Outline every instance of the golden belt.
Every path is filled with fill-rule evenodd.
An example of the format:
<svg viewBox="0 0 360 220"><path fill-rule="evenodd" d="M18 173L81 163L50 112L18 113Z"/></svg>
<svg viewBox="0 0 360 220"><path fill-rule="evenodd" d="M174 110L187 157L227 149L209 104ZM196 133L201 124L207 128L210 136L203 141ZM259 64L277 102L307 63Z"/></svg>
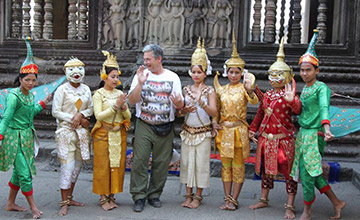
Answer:
<svg viewBox="0 0 360 220"><path fill-rule="evenodd" d="M221 124L221 125L226 127L229 128L238 127L236 126L244 125L248 127L248 125L245 121L241 120L237 121L223 121Z"/></svg>
<svg viewBox="0 0 360 220"><path fill-rule="evenodd" d="M261 136L262 134L262 136L270 141L274 140L275 139L281 139L286 137L286 135L282 133L280 134L274 134L270 133L268 134L264 132L262 132Z"/></svg>
<svg viewBox="0 0 360 220"><path fill-rule="evenodd" d="M188 125L184 123L182 127L183 129L191 134L197 134L201 133L210 132L212 131L212 125L210 124L205 126L195 127L188 126Z"/></svg>
<svg viewBox="0 0 360 220"><path fill-rule="evenodd" d="M121 124L115 125L114 126L107 123L102 122L102 124L101 122L103 128L107 131L117 132L118 131L121 129Z"/></svg>

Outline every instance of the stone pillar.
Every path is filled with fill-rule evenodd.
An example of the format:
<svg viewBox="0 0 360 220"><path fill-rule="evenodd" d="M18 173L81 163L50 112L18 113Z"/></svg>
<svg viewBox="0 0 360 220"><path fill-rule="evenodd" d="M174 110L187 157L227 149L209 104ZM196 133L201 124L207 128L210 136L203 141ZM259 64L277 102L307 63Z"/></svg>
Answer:
<svg viewBox="0 0 360 220"><path fill-rule="evenodd" d="M22 37L24 38L29 37L31 36L30 23L30 17L31 19L30 12L30 8L31 10L30 4L30 0L23 0L23 4L22 8L23 12L22 23Z"/></svg>
<svg viewBox="0 0 360 220"><path fill-rule="evenodd" d="M12 9L11 16L12 20L11 25L11 37L14 38L20 38L21 36L21 23L22 25L21 18L21 14L22 16L21 9L21 1L19 0L12 0Z"/></svg>
<svg viewBox="0 0 360 220"><path fill-rule="evenodd" d="M72 40L77 38L77 23L76 25L77 19L77 14L76 16L77 9L77 5L76 7L77 0L69 0L69 5L68 9L69 13L68 18L68 40Z"/></svg>
<svg viewBox="0 0 360 220"><path fill-rule="evenodd" d="M319 30L318 43L325 43L326 39L326 29L327 29L326 25L327 15L326 17L327 7L327 0L319 0L318 14L317 19L318 24L317 25L317 29Z"/></svg>
<svg viewBox="0 0 360 220"><path fill-rule="evenodd" d="M32 33L32 37L35 39L41 39L42 37L42 26L43 22L42 9L42 5L43 1L41 0L35 0L34 11L34 28Z"/></svg>
<svg viewBox="0 0 360 220"><path fill-rule="evenodd" d="M301 0L294 0L294 7L293 5L294 15L293 22L291 27L292 31L291 34L291 38L290 42L293 43L300 43L301 41L301 28L300 24L301 20Z"/></svg>
<svg viewBox="0 0 360 220"><path fill-rule="evenodd" d="M275 42L275 38L276 32L275 33L276 14L276 4L277 0L268 0L265 7L266 8L265 19L264 37L264 41L267 42L271 43Z"/></svg>
<svg viewBox="0 0 360 220"><path fill-rule="evenodd" d="M45 4L44 8L45 12L44 17L45 22L44 23L43 38L48 40L53 38L53 26L52 22L53 16L53 6L52 4L53 0L45 0Z"/></svg>
<svg viewBox="0 0 360 220"><path fill-rule="evenodd" d="M86 38L87 40L87 13L88 9L87 4L87 0L80 0L79 7L79 14L80 12L79 19L79 28L78 33L79 39L85 40Z"/></svg>
<svg viewBox="0 0 360 220"><path fill-rule="evenodd" d="M255 0L254 9L254 15L253 13L254 22L252 28L252 41L259 42L260 42L261 28L261 11L262 5L261 0Z"/></svg>

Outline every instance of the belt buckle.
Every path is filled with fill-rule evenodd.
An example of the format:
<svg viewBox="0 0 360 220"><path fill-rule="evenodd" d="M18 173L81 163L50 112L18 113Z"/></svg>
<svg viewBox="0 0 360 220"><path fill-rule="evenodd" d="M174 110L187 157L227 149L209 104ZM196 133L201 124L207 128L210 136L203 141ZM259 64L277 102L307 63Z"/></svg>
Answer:
<svg viewBox="0 0 360 220"><path fill-rule="evenodd" d="M274 139L274 135L271 133L269 133L268 136L268 140L271 141Z"/></svg>

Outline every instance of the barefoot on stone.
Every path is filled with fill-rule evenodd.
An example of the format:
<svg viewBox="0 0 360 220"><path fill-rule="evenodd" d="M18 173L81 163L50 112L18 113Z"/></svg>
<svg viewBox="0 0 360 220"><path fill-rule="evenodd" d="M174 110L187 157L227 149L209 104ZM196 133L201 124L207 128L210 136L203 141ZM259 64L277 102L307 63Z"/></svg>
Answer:
<svg viewBox="0 0 360 220"><path fill-rule="evenodd" d="M84 206L84 204L76 201L75 200L71 200L69 204L71 206L80 206L80 207Z"/></svg>
<svg viewBox="0 0 360 220"><path fill-rule="evenodd" d="M304 210L300 218L298 219L301 220L311 220L311 211L309 212L307 212Z"/></svg>
<svg viewBox="0 0 360 220"><path fill-rule="evenodd" d="M113 209L109 202L104 203L103 205L101 205L104 210L107 211L108 211Z"/></svg>
<svg viewBox="0 0 360 220"><path fill-rule="evenodd" d="M201 202L199 200L195 199L188 205L189 208L194 209L198 208L200 206Z"/></svg>
<svg viewBox="0 0 360 220"><path fill-rule="evenodd" d="M18 205L13 203L14 204L7 204L5 208L6 211L16 211L23 212L27 211L27 208L19 206Z"/></svg>
<svg viewBox="0 0 360 220"><path fill-rule="evenodd" d="M257 204L249 206L249 209L253 210L262 208L267 207L268 207L268 203L262 202L258 202Z"/></svg>
<svg viewBox="0 0 360 220"><path fill-rule="evenodd" d="M68 209L68 205L63 205L60 209L59 213L58 211L58 216L63 216L67 214Z"/></svg>
<svg viewBox="0 0 360 220"><path fill-rule="evenodd" d="M186 200L180 205L183 207L191 208L189 206L189 205L192 201L192 198L190 197L188 198L184 199Z"/></svg>
<svg viewBox="0 0 360 220"><path fill-rule="evenodd" d="M284 219L295 219L295 216L294 211L287 209L285 213Z"/></svg>
<svg viewBox="0 0 360 220"><path fill-rule="evenodd" d="M109 203L111 207L111 209L117 208L118 206L114 201L110 200Z"/></svg>
<svg viewBox="0 0 360 220"><path fill-rule="evenodd" d="M339 219L341 216L341 212L344 207L345 207L346 203L345 201L340 200L340 203L338 205L334 206L335 216L329 217L332 219Z"/></svg>
<svg viewBox="0 0 360 220"><path fill-rule="evenodd" d="M44 213L37 209L39 208L35 207L33 207L35 208L31 208L32 213L33 217L33 219L40 219L42 214Z"/></svg>

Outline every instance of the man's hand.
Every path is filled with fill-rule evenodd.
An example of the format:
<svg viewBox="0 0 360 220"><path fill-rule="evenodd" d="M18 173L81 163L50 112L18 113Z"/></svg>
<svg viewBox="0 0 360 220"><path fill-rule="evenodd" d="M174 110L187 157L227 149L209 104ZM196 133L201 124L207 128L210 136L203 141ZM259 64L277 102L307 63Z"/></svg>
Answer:
<svg viewBox="0 0 360 220"><path fill-rule="evenodd" d="M46 104L51 101L52 97L52 94L48 94L50 95L47 95L45 99L42 101Z"/></svg>
<svg viewBox="0 0 360 220"><path fill-rule="evenodd" d="M212 124L213 130L212 134L213 136L214 137L218 135L219 134L218 131L219 130L223 129L222 128L219 124L215 122L215 123Z"/></svg>
<svg viewBox="0 0 360 220"><path fill-rule="evenodd" d="M255 132L251 131L249 131L249 139L251 139L254 143L258 143L258 141L255 137Z"/></svg>
<svg viewBox="0 0 360 220"><path fill-rule="evenodd" d="M296 92L296 83L294 79L292 79L292 84L286 84L285 87L285 92L284 96L285 102L286 100L289 104L290 103L294 100Z"/></svg>
<svg viewBox="0 0 360 220"><path fill-rule="evenodd" d="M138 84L143 85L146 81L149 75L149 73L145 74L144 73L145 67L146 66L142 65L137 69L136 73L138 78Z"/></svg>
<svg viewBox="0 0 360 220"><path fill-rule="evenodd" d="M71 128L74 129L78 128L77 127L80 123L80 121L83 117L83 115L79 112L75 114L72 118L72 124Z"/></svg>
<svg viewBox="0 0 360 220"><path fill-rule="evenodd" d="M170 99L175 107L178 109L181 109L179 108L183 107L183 100L181 95L175 92L170 95Z"/></svg>

